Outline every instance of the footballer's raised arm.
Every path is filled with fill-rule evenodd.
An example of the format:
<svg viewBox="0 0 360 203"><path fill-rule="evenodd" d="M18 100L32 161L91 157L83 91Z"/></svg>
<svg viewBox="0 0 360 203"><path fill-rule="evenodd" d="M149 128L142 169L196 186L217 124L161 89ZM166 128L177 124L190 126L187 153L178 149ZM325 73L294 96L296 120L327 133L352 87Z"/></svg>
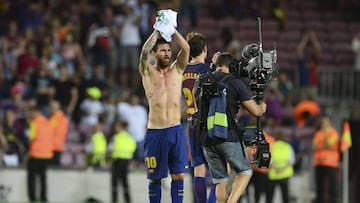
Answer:
<svg viewBox="0 0 360 203"><path fill-rule="evenodd" d="M153 31L153 32L148 38L145 42L143 46L140 54L139 67L139 71L142 76L146 75L150 72L148 71L151 64L150 63L150 53L155 44L159 34L160 33L156 30Z"/></svg>
<svg viewBox="0 0 360 203"><path fill-rule="evenodd" d="M175 31L174 36L176 41L180 47L181 49L177 56L176 61L176 63L177 69L183 72L185 68L189 61L190 47L188 43L184 37L175 29Z"/></svg>

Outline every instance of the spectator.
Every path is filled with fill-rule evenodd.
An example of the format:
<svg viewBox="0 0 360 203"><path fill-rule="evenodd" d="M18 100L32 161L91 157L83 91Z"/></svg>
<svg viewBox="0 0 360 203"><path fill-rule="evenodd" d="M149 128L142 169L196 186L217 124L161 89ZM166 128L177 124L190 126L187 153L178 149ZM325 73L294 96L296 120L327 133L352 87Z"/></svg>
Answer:
<svg viewBox="0 0 360 203"><path fill-rule="evenodd" d="M40 60L36 52L36 47L34 43L28 43L26 47L25 53L19 56L18 59L18 66L17 73L20 80L22 80L27 81L29 75L40 67Z"/></svg>
<svg viewBox="0 0 360 203"><path fill-rule="evenodd" d="M286 107L292 107L293 103L293 84L291 80L289 80L288 74L285 72L284 71L280 71L278 76L277 78L278 88L283 98L282 103L283 106Z"/></svg>
<svg viewBox="0 0 360 203"><path fill-rule="evenodd" d="M18 54L16 50L16 44L12 44L17 42L17 39L11 39L16 42L13 42L8 38L6 36L2 38L1 51L1 56L2 72L4 80L9 81L13 81L16 76L17 67L18 59L17 61L18 55Z"/></svg>
<svg viewBox="0 0 360 203"><path fill-rule="evenodd" d="M54 99L60 103L61 109L70 119L72 117L77 103L79 98L77 97L79 97L78 93L79 91L77 87L71 79L67 68L64 64L60 64L58 67L60 74L59 79L54 81L54 87L55 91L54 95Z"/></svg>
<svg viewBox="0 0 360 203"><path fill-rule="evenodd" d="M283 104L282 106L283 98L283 97L278 87L278 85L277 81L271 81L267 89L265 91L265 98L267 105L267 110L266 115L271 118L274 119L275 125L275 126L279 126L281 124L282 118Z"/></svg>
<svg viewBox="0 0 360 203"><path fill-rule="evenodd" d="M357 32L355 36L353 37L351 45L353 52L354 50L355 56L355 60L354 69L358 72L360 72L360 32Z"/></svg>
<svg viewBox="0 0 360 203"><path fill-rule="evenodd" d="M75 37L73 33L67 33L64 41L61 46L61 55L67 67L69 75L73 75L75 71L79 71L80 73L84 73L85 64L84 63L85 61L82 50L79 43L73 38Z"/></svg>
<svg viewBox="0 0 360 203"><path fill-rule="evenodd" d="M147 38L151 33L151 27L154 23L152 22L155 17L156 13L156 6L154 1L141 0L137 0L137 8L141 15L140 30L140 34L142 43L140 44L143 44Z"/></svg>
<svg viewBox="0 0 360 203"><path fill-rule="evenodd" d="M87 78L86 80L85 75L77 73L71 79L76 89L78 89L78 97L74 110L72 117L72 119L76 124L77 125L81 123L81 119L83 115L83 113L81 109L81 105L86 98L88 98L88 95L86 91L89 86L88 85Z"/></svg>
<svg viewBox="0 0 360 203"><path fill-rule="evenodd" d="M12 109L8 109L5 113L5 120L4 124L1 129L2 129L2 132L0 132L3 136L5 136L7 144L7 148L5 151L5 155L4 153L3 158L5 165L5 166L12 167L19 167L22 162L22 158L25 152L25 148L22 142L21 141L21 137L17 137L19 136L18 132L20 126L16 126L19 125L19 121L16 117L16 112Z"/></svg>
<svg viewBox="0 0 360 203"><path fill-rule="evenodd" d="M277 20L279 24L279 29L282 30L284 29L285 22L286 18L285 9L284 1L282 0L272 0L271 3L270 7L271 11L271 16Z"/></svg>
<svg viewBox="0 0 360 203"><path fill-rule="evenodd" d="M24 13L22 13L24 17L23 22L23 26L26 28L36 29L36 28L44 23L44 14L43 14L45 10L42 6L42 3L39 1L35 1L33 2L29 2L28 5L23 10Z"/></svg>
<svg viewBox="0 0 360 203"><path fill-rule="evenodd" d="M30 147L29 154L29 159L27 165L27 187L28 191L29 201L33 202L37 201L46 202L48 201L47 196L47 177L46 172L50 161L53 157L53 143L54 133L53 128L51 124L47 118L43 115L41 109L37 107L33 107L31 111L31 117L32 117L30 126L29 143ZM40 197L37 197L36 193L37 187L37 176L39 176L40 184Z"/></svg>
<svg viewBox="0 0 360 203"><path fill-rule="evenodd" d="M4 161L3 160L3 155L6 151L8 147L8 145L5 135L4 137L2 126L0 126L0 167L2 167Z"/></svg>
<svg viewBox="0 0 360 203"><path fill-rule="evenodd" d="M299 74L300 96L300 100L310 99L317 100L318 96L318 75L317 70L320 62L321 52L321 46L319 41L314 31L306 31L303 35L301 40L297 48L297 54L299 65Z"/></svg>
<svg viewBox="0 0 360 203"><path fill-rule="evenodd" d="M107 78L105 78L104 69L107 68L100 64L97 64L92 67L91 72L90 78L86 80L84 85L87 87L96 87L100 89L101 91L105 91L107 87Z"/></svg>
<svg viewBox="0 0 360 203"><path fill-rule="evenodd" d="M198 23L198 20L200 12L200 7L201 1L199 0L185 0L181 1L181 13L180 13L183 20L183 17L187 17L189 18L191 23L191 27L197 27Z"/></svg>
<svg viewBox="0 0 360 203"><path fill-rule="evenodd" d="M21 142L24 147L27 148L28 146L28 139L26 135L25 137L25 133L28 123L27 125L26 118L26 114L29 108L29 104L27 102L23 97L23 89L24 89L20 84L16 84L10 89L11 93L11 98L7 101L3 101L3 107L5 111L10 110L14 111L15 115L15 126L13 126L14 130L15 130L16 136Z"/></svg>
<svg viewBox="0 0 360 203"><path fill-rule="evenodd" d="M103 65L106 67L110 66L109 65L109 58L111 43L111 28L106 23L103 15L99 15L97 18L96 22L91 25L89 29L88 36L87 46L89 50L88 54L90 66L96 65L99 64Z"/></svg>
<svg viewBox="0 0 360 203"><path fill-rule="evenodd" d="M234 38L233 34L230 28L228 27L224 27L221 31L221 32L220 36L221 40L220 50L225 50L223 51L228 52L231 54L236 58L234 59L240 60L241 58L241 48L242 44L241 43L238 39Z"/></svg>
<svg viewBox="0 0 360 203"><path fill-rule="evenodd" d="M8 23L7 25L8 29L7 31L4 35L4 36L3 40L7 42L8 44L9 49L15 49L20 40L18 24L18 22L13 20L9 22Z"/></svg>
<svg viewBox="0 0 360 203"><path fill-rule="evenodd" d="M60 74L58 68L56 67L61 64L63 60L61 56L58 52L54 50L54 46L53 45L49 43L49 44L42 46L41 54L42 54L40 59L42 66L46 67L47 68L49 72L49 76L54 79L58 79Z"/></svg>
<svg viewBox="0 0 360 203"><path fill-rule="evenodd" d="M32 94L36 99L36 101L37 105L41 108L45 116L48 117L50 116L50 100L53 96L55 91L53 84L53 81L49 75L49 72L46 66L41 66L40 69L36 70L31 76L31 81L30 79L31 84Z"/></svg>
<svg viewBox="0 0 360 203"><path fill-rule="evenodd" d="M360 32L356 32L358 33L353 37L351 45L353 50L355 54L355 60L354 69L356 72L355 71L354 81L359 81L360 77ZM357 91L356 89L355 91Z"/></svg>
<svg viewBox="0 0 360 203"><path fill-rule="evenodd" d="M136 10L134 6L127 2L121 5L122 11L123 14L116 16L116 22L118 29L119 37L118 35L119 43L120 77L121 78L120 82L121 86L126 87L130 86L136 88L139 86L139 76L137 68L138 68L139 61L138 57L140 52L140 45L141 41L140 30L141 14Z"/></svg>
<svg viewBox="0 0 360 203"><path fill-rule="evenodd" d="M136 92L131 92L127 101L123 101L118 104L118 115L121 120L127 121L128 125L128 131L131 136L136 140L137 146L136 151L134 155L134 158L136 166L142 165L144 158L144 142L146 130L148 119L147 120L148 113L144 106L140 102L140 97Z"/></svg>
<svg viewBox="0 0 360 203"><path fill-rule="evenodd" d="M86 89L88 96L85 100L83 100L80 106L80 108L83 113L81 121L82 124L93 126L97 124L98 124L100 118L102 118L104 112L104 108L102 103L99 99L101 98L101 92L99 88L95 87L90 87Z"/></svg>
<svg viewBox="0 0 360 203"><path fill-rule="evenodd" d="M103 100L104 108L104 124L109 126L113 124L116 121L117 117L117 102L116 97L109 95L108 95L104 97L104 102Z"/></svg>

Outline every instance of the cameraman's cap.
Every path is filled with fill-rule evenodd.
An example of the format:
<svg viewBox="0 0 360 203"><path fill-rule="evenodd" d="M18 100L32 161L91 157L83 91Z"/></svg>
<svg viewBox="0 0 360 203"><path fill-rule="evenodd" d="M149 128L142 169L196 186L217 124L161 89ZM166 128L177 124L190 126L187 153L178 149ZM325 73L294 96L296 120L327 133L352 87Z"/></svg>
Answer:
<svg viewBox="0 0 360 203"><path fill-rule="evenodd" d="M91 88L87 88L86 91L88 95L95 99L100 99L101 97L101 90L99 88L95 87L89 87Z"/></svg>

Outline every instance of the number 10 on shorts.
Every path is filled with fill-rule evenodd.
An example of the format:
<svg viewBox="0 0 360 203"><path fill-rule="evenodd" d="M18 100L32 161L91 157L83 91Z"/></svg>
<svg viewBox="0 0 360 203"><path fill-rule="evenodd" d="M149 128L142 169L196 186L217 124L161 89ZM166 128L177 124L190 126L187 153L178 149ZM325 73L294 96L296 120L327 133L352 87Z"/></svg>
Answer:
<svg viewBox="0 0 360 203"><path fill-rule="evenodd" d="M156 157L152 156L148 157L146 157L145 160L147 168L151 169L155 169L157 166L157 164Z"/></svg>

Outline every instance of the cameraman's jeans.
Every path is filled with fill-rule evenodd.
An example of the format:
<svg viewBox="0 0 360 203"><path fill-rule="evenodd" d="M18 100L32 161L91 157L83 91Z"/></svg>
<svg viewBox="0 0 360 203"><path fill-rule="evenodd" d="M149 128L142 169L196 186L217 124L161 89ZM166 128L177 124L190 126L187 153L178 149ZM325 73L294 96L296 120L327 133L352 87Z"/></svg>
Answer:
<svg viewBox="0 0 360 203"><path fill-rule="evenodd" d="M215 184L223 182L227 182L229 180L227 168L227 161L233 170L238 174L245 174L252 175L252 170L249 161L244 150L246 148L242 144L242 142L224 142L216 145L208 146L204 147L204 154L208 162L211 174L213 178L213 183Z"/></svg>

